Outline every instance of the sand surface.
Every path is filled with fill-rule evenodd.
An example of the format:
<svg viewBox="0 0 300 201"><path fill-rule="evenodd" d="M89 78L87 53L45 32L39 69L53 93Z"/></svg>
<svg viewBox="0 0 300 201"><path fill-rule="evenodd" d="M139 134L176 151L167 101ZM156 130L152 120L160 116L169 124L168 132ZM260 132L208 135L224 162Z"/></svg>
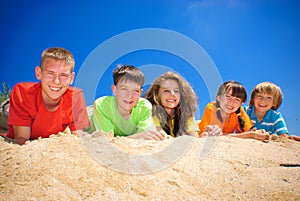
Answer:
<svg viewBox="0 0 300 201"><path fill-rule="evenodd" d="M172 138L162 141L148 141L104 135L100 133L89 134L81 133L81 138L70 134L61 133L50 138L35 140L26 145L21 146L7 142L1 138L0 145L0 200L86 200L90 201L101 200L300 200L300 142L284 139L265 143L258 141L224 137L197 138L187 137Z"/></svg>

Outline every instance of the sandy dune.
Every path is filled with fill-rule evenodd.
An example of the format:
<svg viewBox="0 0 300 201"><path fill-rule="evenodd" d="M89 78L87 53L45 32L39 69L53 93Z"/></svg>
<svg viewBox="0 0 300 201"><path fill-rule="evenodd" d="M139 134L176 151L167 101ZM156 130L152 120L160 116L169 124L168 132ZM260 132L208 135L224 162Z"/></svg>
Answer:
<svg viewBox="0 0 300 201"><path fill-rule="evenodd" d="M253 140L246 140L226 137L204 138L181 137L162 141L145 141L119 137L115 138L101 133L88 134L82 133L80 137L69 134L60 133L47 139L36 140L24 146L12 144L4 140L0 141L0 169L1 173L0 180L0 200L87 200L91 201L98 200L300 200L300 142L283 139L266 143Z"/></svg>

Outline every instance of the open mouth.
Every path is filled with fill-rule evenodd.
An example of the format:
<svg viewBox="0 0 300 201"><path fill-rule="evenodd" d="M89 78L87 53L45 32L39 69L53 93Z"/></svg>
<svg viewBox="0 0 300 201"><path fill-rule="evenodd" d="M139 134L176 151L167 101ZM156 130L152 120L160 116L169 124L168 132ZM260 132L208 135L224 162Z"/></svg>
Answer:
<svg viewBox="0 0 300 201"><path fill-rule="evenodd" d="M50 87L52 86L48 87L53 91L58 91L62 88L60 87Z"/></svg>
<svg viewBox="0 0 300 201"><path fill-rule="evenodd" d="M261 104L257 105L262 108L264 108L268 106L266 105L259 105Z"/></svg>
<svg viewBox="0 0 300 201"><path fill-rule="evenodd" d="M228 106L227 104L226 108L229 110L233 110L235 108L232 106Z"/></svg>
<svg viewBox="0 0 300 201"><path fill-rule="evenodd" d="M167 99L166 102L172 103L176 103L176 100L172 99Z"/></svg>

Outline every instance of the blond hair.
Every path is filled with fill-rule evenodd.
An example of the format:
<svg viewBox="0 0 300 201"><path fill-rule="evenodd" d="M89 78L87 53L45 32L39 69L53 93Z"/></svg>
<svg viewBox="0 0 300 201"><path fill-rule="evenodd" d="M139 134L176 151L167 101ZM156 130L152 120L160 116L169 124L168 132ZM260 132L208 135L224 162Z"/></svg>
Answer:
<svg viewBox="0 0 300 201"><path fill-rule="evenodd" d="M249 107L252 107L254 104L254 100L255 96L259 93L265 93L273 96L273 105L271 109L276 110L278 109L282 102L283 94L279 86L271 82L263 82L256 85L251 94L250 103L249 102Z"/></svg>
<svg viewBox="0 0 300 201"><path fill-rule="evenodd" d="M57 60L63 60L67 63L70 64L71 68L71 74L74 70L75 62L73 55L67 50L63 48L57 47L52 47L47 49L42 52L40 64L40 67L42 70L45 63L45 61L49 58L51 58Z"/></svg>

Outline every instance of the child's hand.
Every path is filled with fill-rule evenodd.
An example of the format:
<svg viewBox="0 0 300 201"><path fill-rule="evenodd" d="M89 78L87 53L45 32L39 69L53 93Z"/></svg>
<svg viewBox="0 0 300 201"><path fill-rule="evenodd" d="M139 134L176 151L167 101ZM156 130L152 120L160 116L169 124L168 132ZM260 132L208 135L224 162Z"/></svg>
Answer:
<svg viewBox="0 0 300 201"><path fill-rule="evenodd" d="M132 135L128 136L128 137L137 139L154 140L162 140L167 138L167 135L164 134L156 131L150 130L148 131L146 131Z"/></svg>
<svg viewBox="0 0 300 201"><path fill-rule="evenodd" d="M215 125L210 125L206 126L201 136L203 137L208 136L218 136L223 135L222 129L219 126Z"/></svg>
<svg viewBox="0 0 300 201"><path fill-rule="evenodd" d="M263 129L259 130L254 131L254 139L262 141L266 141L270 139L270 134Z"/></svg>

